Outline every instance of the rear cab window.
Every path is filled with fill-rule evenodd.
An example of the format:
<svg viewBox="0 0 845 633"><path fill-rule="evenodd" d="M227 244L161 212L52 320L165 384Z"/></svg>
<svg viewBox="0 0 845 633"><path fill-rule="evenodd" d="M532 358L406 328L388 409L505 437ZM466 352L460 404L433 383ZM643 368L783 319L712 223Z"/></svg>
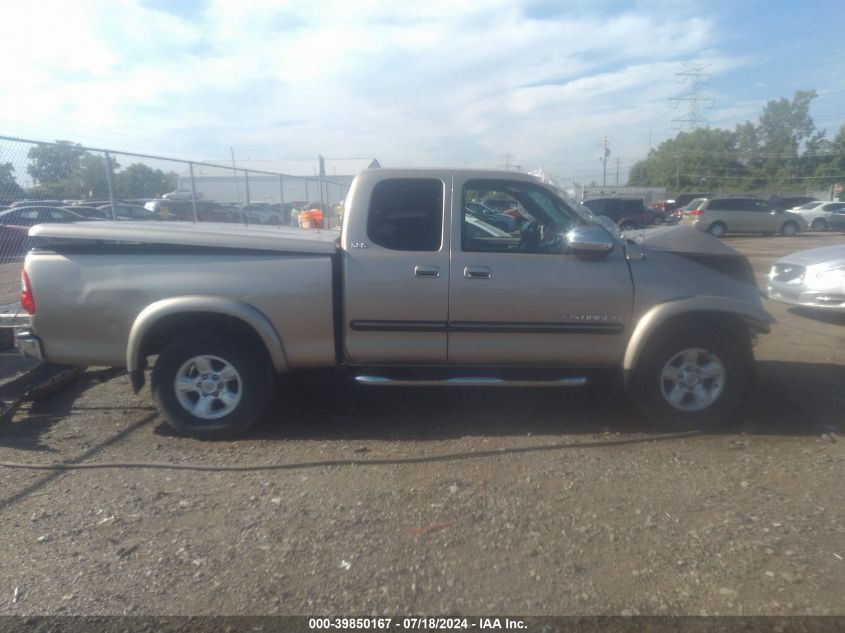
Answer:
<svg viewBox="0 0 845 633"><path fill-rule="evenodd" d="M402 251L435 252L441 249L444 208L444 185L442 181L435 179L396 179L380 181L374 187L370 202L367 221L367 236L373 243L388 249Z"/></svg>

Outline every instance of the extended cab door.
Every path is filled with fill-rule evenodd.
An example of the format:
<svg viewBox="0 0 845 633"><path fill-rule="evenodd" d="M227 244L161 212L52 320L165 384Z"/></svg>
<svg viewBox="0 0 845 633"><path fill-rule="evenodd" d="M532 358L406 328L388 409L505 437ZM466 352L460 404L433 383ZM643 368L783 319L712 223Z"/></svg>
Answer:
<svg viewBox="0 0 845 633"><path fill-rule="evenodd" d="M345 360L352 364L445 364L447 360L447 338L449 263L449 237L444 228L450 202L451 176L448 172L410 172L374 170L365 172L357 177L348 197L349 209L345 219L343 237L343 319Z"/></svg>
<svg viewBox="0 0 845 633"><path fill-rule="evenodd" d="M565 252L566 233L582 220L572 209L544 187L530 180L507 180L475 179L456 176L453 183L453 216L449 325L449 362L455 364L557 366L589 365L604 366L618 363L623 354L632 312L633 288L625 256L620 246L600 258L584 259ZM489 197L511 197L529 218L511 235L477 220L462 210L467 201L482 201Z"/></svg>

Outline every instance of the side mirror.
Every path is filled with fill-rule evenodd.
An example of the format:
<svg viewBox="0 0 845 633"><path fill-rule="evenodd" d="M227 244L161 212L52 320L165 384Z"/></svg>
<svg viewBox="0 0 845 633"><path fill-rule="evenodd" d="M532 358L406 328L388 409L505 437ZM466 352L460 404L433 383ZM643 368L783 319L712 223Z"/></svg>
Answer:
<svg viewBox="0 0 845 633"><path fill-rule="evenodd" d="M598 225L583 225L572 229L567 235L567 251L579 255L601 256L609 253L613 250L615 243L612 237L605 229Z"/></svg>

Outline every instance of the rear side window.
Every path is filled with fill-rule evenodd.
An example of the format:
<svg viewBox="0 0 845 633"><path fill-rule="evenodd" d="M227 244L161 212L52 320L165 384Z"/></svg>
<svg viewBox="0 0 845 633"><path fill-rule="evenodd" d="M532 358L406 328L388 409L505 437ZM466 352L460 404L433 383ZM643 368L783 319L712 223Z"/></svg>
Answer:
<svg viewBox="0 0 845 633"><path fill-rule="evenodd" d="M596 215L600 215L604 214L606 205L604 200L587 200L582 203L586 206Z"/></svg>
<svg viewBox="0 0 845 633"><path fill-rule="evenodd" d="M603 215L609 217L615 221L619 220L621 216L621 201L617 199L596 199L583 202L595 215Z"/></svg>
<svg viewBox="0 0 845 633"><path fill-rule="evenodd" d="M622 200L623 209L623 213L627 215L634 214L639 214L644 213L644 203L639 200Z"/></svg>
<svg viewBox="0 0 845 633"><path fill-rule="evenodd" d="M367 226L368 237L373 243L392 250L407 251L423 251L434 252L440 250L442 230L444 191L444 184L438 179L393 179L380 182L375 186L370 203Z"/></svg>
<svg viewBox="0 0 845 633"><path fill-rule="evenodd" d="M711 200L706 207L708 211L719 211L732 210L740 208L739 200L729 200L725 199L721 200L715 199L717 200Z"/></svg>

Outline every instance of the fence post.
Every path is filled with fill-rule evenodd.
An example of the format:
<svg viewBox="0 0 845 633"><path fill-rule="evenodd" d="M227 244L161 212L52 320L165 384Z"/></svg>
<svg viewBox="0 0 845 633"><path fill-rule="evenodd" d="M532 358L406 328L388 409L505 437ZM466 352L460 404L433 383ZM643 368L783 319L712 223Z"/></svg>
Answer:
<svg viewBox="0 0 845 633"><path fill-rule="evenodd" d="M323 222L323 228L328 229L329 227L329 219L328 206L325 202L324 189L324 177L325 167L323 155L318 155L319 169L319 184L320 206Z"/></svg>
<svg viewBox="0 0 845 633"><path fill-rule="evenodd" d="M246 204L249 205L251 201L250 195L249 174L248 170L244 170L245 177L246 199Z"/></svg>
<svg viewBox="0 0 845 633"><path fill-rule="evenodd" d="M280 200L280 220L279 224L280 228L283 225L288 224L289 220L289 213L286 213L284 206L284 186L283 175L279 173Z"/></svg>
<svg viewBox="0 0 845 633"><path fill-rule="evenodd" d="M247 224L243 208L241 205L240 192L240 186L236 169L233 169L234 178L237 190L237 207L240 221L243 225Z"/></svg>
<svg viewBox="0 0 845 633"><path fill-rule="evenodd" d="M305 177L305 193L306 203L309 202L310 195L309 194L309 186L308 188L309 183L309 179Z"/></svg>
<svg viewBox="0 0 845 633"><path fill-rule="evenodd" d="M194 172L194 166L193 162L189 162L189 172L191 184L192 198L192 214L194 223L198 222L198 218L196 204L196 192Z"/></svg>
<svg viewBox="0 0 845 633"><path fill-rule="evenodd" d="M109 152L105 150L106 176L109 196L112 221L116 221L116 214L114 202L114 195L112 177L112 171L111 160Z"/></svg>

